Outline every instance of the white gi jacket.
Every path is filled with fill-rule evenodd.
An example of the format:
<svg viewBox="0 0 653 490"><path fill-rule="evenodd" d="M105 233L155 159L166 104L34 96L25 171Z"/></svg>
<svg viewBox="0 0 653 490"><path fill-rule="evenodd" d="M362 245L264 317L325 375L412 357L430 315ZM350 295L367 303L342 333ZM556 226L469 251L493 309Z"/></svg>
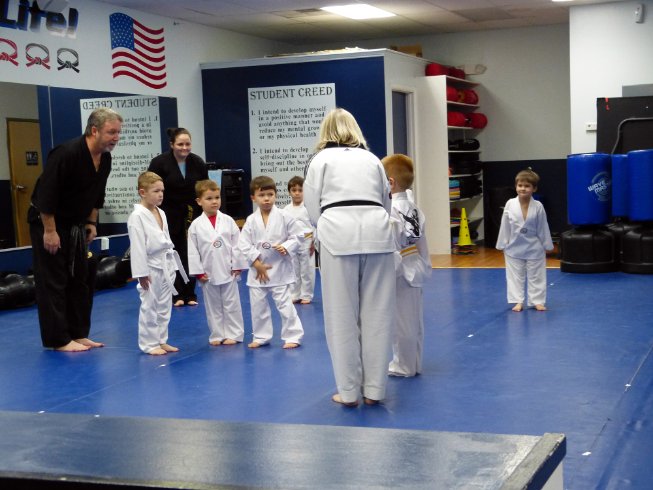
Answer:
<svg viewBox="0 0 653 490"><path fill-rule="evenodd" d="M431 276L432 268L425 233L425 216L409 198L406 192L392 194L392 206L391 215L393 219L395 243L401 256L401 262L396 274L403 277L411 287L422 287L426 279Z"/></svg>
<svg viewBox="0 0 653 490"><path fill-rule="evenodd" d="M496 245L497 250L503 250L507 256L524 260L538 259L545 256L545 252L553 249L553 245L544 208L540 202L532 198L530 200L526 218L524 220L518 196L507 201L505 205Z"/></svg>
<svg viewBox="0 0 653 490"><path fill-rule="evenodd" d="M238 247L250 266L247 281L247 286L258 287L270 287L293 284L295 277L291 256L297 252L300 245L298 237L304 235L304 228L301 223L285 213L274 205L271 210L266 228L259 208L257 209L247 218L240 235ZM263 262L272 266L267 272L269 279L268 283L260 283L256 278L256 270L251 266L258 257ZM289 254L283 256L272 247L279 244L283 245Z"/></svg>
<svg viewBox="0 0 653 490"><path fill-rule="evenodd" d="M395 252L395 247L390 220L391 201L390 196L390 189L383 166L376 156L370 152L361 148L341 147L325 148L317 153L310 162L304 184L304 202L312 222L316 225L317 239L333 256ZM345 201L369 201L379 205L335 206L322 211L325 206Z"/></svg>
<svg viewBox="0 0 653 490"><path fill-rule="evenodd" d="M133 278L145 277L150 275L150 269L169 270L179 270L183 277L186 276L177 253L174 249L169 233L167 219L164 211L158 207L164 228L160 228L154 214L140 203L134 204L134 210L129 217L127 223L130 242L130 261Z"/></svg>
<svg viewBox="0 0 653 490"><path fill-rule="evenodd" d="M299 237L300 245L302 248L308 250L312 244L314 231L307 209L303 203L296 207L292 202L283 208L284 213L292 217L302 224L305 229L304 234Z"/></svg>
<svg viewBox="0 0 653 490"><path fill-rule="evenodd" d="M211 285L220 285L228 283L233 280L232 270L241 270L249 268L238 247L240 232L234 220L229 216L218 211L216 217L215 228L207 215L203 213L191 223L188 232L188 248L189 274L194 275L206 274Z"/></svg>

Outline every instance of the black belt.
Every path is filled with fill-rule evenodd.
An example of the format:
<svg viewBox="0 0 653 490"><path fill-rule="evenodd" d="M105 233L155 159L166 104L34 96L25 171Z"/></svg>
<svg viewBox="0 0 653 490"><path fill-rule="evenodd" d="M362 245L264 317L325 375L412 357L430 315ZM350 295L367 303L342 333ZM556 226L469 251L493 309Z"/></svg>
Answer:
<svg viewBox="0 0 653 490"><path fill-rule="evenodd" d="M321 208L321 213L328 209L333 207L352 206L378 206L383 207L383 205L377 202L364 200L349 200L343 201L333 203L326 205Z"/></svg>

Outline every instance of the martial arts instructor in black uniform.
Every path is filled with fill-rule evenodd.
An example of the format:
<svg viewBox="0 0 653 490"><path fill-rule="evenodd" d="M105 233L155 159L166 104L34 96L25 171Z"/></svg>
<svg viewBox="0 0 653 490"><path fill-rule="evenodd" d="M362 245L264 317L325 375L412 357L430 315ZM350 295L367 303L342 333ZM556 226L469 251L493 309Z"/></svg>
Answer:
<svg viewBox="0 0 653 490"><path fill-rule="evenodd" d="M97 236L98 209L103 206L106 184L111 168L111 152L119 141L123 117L111 109L101 108L92 112L88 119L84 135L53 148L48 155L45 167L35 186L28 218L32 243L33 264L39 320L43 347L69 352L85 351L104 344L89 339L93 285L89 283L87 246Z"/></svg>

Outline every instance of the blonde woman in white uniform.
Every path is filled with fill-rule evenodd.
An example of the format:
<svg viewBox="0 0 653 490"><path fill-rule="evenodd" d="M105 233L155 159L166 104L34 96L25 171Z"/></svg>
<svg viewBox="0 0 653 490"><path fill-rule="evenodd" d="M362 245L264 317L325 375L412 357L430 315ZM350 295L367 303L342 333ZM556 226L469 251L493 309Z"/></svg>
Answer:
<svg viewBox="0 0 653 490"><path fill-rule="evenodd" d="M395 316L395 270L393 254L395 249L389 212L391 208L390 189L380 160L366 149L367 144L357 123L350 113L342 109L335 109L326 116L321 125L318 152L309 163L304 184L304 201L312 221L316 226L319 251L326 338L332 361L338 392L332 397L333 401L350 407L357 406L362 396L364 403L372 406L385 398L388 363L390 359L392 327Z"/></svg>

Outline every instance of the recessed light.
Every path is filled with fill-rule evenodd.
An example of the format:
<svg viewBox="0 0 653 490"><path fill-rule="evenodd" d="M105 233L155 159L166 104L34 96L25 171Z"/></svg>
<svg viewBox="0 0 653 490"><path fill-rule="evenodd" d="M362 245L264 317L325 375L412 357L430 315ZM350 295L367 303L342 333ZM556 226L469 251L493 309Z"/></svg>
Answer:
<svg viewBox="0 0 653 490"><path fill-rule="evenodd" d="M390 17L395 16L395 14L386 11L366 4L349 4L349 5L321 7L321 10L327 11L347 18L359 20Z"/></svg>

